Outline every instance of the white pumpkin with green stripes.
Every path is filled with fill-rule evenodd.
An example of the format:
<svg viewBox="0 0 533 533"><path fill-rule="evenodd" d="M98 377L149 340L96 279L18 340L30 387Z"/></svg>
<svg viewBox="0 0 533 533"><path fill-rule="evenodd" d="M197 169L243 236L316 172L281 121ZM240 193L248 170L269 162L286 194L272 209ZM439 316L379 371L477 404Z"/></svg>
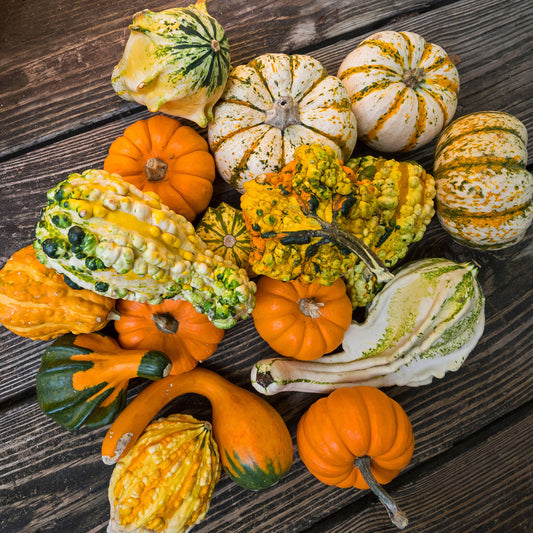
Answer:
<svg viewBox="0 0 533 533"><path fill-rule="evenodd" d="M410 32L383 31L370 36L358 45L343 61L337 74L348 91L357 120L359 139L373 149L383 152L398 152L414 150L432 141L452 118L456 109L459 86L459 77L457 69L441 46L426 42L420 35Z"/></svg>
<svg viewBox="0 0 533 533"><path fill-rule="evenodd" d="M533 220L533 176L526 170L527 160L527 131L523 123L512 115L498 111L483 111L466 115L453 122L443 131L436 144L434 171L436 182L437 215L442 225L457 242L470 247L482 249L494 249L508 247L520 241Z"/></svg>
<svg viewBox="0 0 533 533"><path fill-rule="evenodd" d="M120 97L145 105L152 112L160 111L170 115L190 119L203 128L212 118L212 108L223 92L230 69L230 54L228 40L221 25L206 12L205 0L198 0L196 4L183 8L173 8L158 12L146 10L136 13L129 28L131 32L122 58L112 72L112 86Z"/></svg>
<svg viewBox="0 0 533 533"><path fill-rule="evenodd" d="M303 55L265 54L254 59L246 65L240 65L231 71L225 91L214 109L214 122L208 126L208 139L220 175L238 191L243 193L243 183L263 173L276 172L292 160L295 149L299 146L313 143L330 146L344 162L353 152L357 138L356 121L347 92L338 78L328 75L326 69L314 58Z"/></svg>

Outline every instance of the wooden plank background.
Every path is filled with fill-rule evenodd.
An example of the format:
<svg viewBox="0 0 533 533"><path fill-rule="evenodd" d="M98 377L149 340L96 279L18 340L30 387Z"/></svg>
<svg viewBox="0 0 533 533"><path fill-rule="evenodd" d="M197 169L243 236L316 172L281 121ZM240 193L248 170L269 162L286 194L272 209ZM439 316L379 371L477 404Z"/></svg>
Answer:
<svg viewBox="0 0 533 533"><path fill-rule="evenodd" d="M411 464L388 487L412 520L408 532L531 531L533 512L531 457L533 452L531 401L533 388L531 307L533 300L531 269L533 253L532 230L521 244L498 252L478 252L454 244L434 219L423 240L412 247L404 262L419 257L444 256L458 261L475 260L480 266L480 279L486 298L487 323L483 338L461 369L428 386L418 388L394 387L385 391L402 405L412 420L417 445ZM144 8L160 10L187 2L140 1L62 0L7 0L0 25L0 266L18 249L29 243L47 190L72 172L101 167L109 145L130 123L150 115L144 108L117 98L109 82L111 70L121 56L132 14ZM477 110L497 109L514 114L533 132L532 90L533 62L531 51L533 1L373 1L292 1L209 0L208 9L227 30L234 66L266 52L306 53L322 61L331 74L335 74L343 58L367 35L382 29L415 31L459 58L461 89L456 117ZM107 487L111 470L100 462L99 449L106 428L68 433L40 412L35 399L35 377L46 343L25 340L0 328L0 531L5 532L104 532L108 518ZM383 509L368 492L323 486L306 471L295 450L295 462L288 476L268 490L253 493L240 488L223 475L215 491L207 519L193 529L199 532L368 532L393 530ZM258 336L250 319L229 330L216 353L204 365L248 389L251 363L274 352ZM293 437L299 417L317 397L303 393L285 393L268 399L285 419ZM169 405L163 413L186 412L201 418L210 416L210 406L204 398L188 394ZM238 206L239 195L218 178L212 206L223 200ZM424 148L397 158L415 159L431 171L433 142ZM129 393L132 398L145 384L138 379Z"/></svg>

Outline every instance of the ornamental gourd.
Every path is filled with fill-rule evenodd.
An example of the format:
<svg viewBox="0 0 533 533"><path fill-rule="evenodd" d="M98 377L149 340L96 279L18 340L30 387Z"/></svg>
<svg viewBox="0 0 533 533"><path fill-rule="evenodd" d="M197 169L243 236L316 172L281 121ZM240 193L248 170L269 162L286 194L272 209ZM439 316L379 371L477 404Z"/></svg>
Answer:
<svg viewBox="0 0 533 533"><path fill-rule="evenodd" d="M36 381L38 403L43 412L69 431L73 431L84 425L88 427L99 427L110 423L125 406L127 388L130 378L141 377L153 380L159 379L169 374L172 364L166 355L158 351L136 350L123 350L114 339L97 333L75 336L71 334L64 335L47 348L42 357Z"/></svg>
<svg viewBox="0 0 533 533"><path fill-rule="evenodd" d="M340 279L328 287L318 284L303 284L297 281L285 282L262 276L257 284L256 305L252 314L255 326L260 336L279 354L301 360L309 360L316 359L338 347L342 341L345 332L351 323L352 315L352 305L347 295L344 282Z"/></svg>
<svg viewBox="0 0 533 533"><path fill-rule="evenodd" d="M78 288L70 281L38 261L33 246L27 246L16 252L10 257L0 272L0 324L18 335L35 340L48 340L70 332L77 334L94 332L103 328L114 315L113 311L115 304L114 300L85 289Z"/></svg>
<svg viewBox="0 0 533 533"><path fill-rule="evenodd" d="M198 312L204 313L218 328L232 327L239 318L248 316L254 305L255 284L249 281L245 271L213 254L197 236L191 223L165 206L154 192L145 193L116 174L111 174L103 170L88 170L81 174L73 174L47 193L48 202L37 225L35 246L39 260L56 271L67 276L80 286L110 297L157 304L168 298L179 298L190 302Z"/></svg>
<svg viewBox="0 0 533 533"><path fill-rule="evenodd" d="M254 59L246 65L240 65L231 71L225 91L214 109L214 122L208 126L208 139L220 175L237 190L243 192L243 183L265 172L277 172L293 159L294 150L303 144L317 143L331 147L340 159L345 160L351 155L357 139L356 122L346 90L336 77L328 76L325 68L314 58L303 55L265 54Z"/></svg>
<svg viewBox="0 0 533 533"><path fill-rule="evenodd" d="M224 90L230 68L230 54L228 40L222 27L207 11L204 0L198 0L195 4L184 8L172 8L157 13L146 9L136 14L129 28L131 32L122 58L113 70L111 82L116 93L122 98L145 105L152 112L160 111L170 115L186 118L204 127L213 119L212 108Z"/></svg>
<svg viewBox="0 0 533 533"><path fill-rule="evenodd" d="M368 277L375 276L376 285L387 281L392 277L387 269L406 253L409 243L421 238L433 214L434 180L416 163L400 163L372 158L352 163L357 173L347 166L343 166L332 149L315 145L299 147L295 153L295 159L277 174L268 174L244 184L246 192L241 197L241 205L252 243L251 263L256 273L284 281L297 279L302 282L330 285L339 278L348 274L361 260L368 269Z"/></svg>
<svg viewBox="0 0 533 533"><path fill-rule="evenodd" d="M189 302L178 300L165 300L162 304L154 305L125 300L120 300L117 304L117 310L121 317L114 323L120 345L127 349L144 349L157 350L166 354L172 362L172 373L177 374L193 369L198 363L205 360L213 354L224 335L224 330L215 327L204 314L198 313Z"/></svg>
<svg viewBox="0 0 533 533"><path fill-rule="evenodd" d="M413 150L431 142L452 118L456 109L459 86L458 71L446 53L440 46L426 42L420 35L410 32L382 31L369 37L359 44L343 61L337 74L346 88L351 99L353 110L357 118L358 134L361 141L379 152L395 152Z"/></svg>
<svg viewBox="0 0 533 533"><path fill-rule="evenodd" d="M460 244L474 248L491 250L508 247L520 241L533 220L533 176L527 170L527 131L523 123L510 114L497 111L482 111L463 116L448 126L438 139L435 150L434 169L437 187L437 215L445 230Z"/></svg>
<svg viewBox="0 0 533 533"><path fill-rule="evenodd" d="M107 533L118 533L129 531L156 531L160 533L185 533L195 524L203 520L208 511L214 488L220 477L220 459L217 445L213 438L211 425L184 414L174 414L151 423L130 452L114 467L109 486L110 518Z"/></svg>
<svg viewBox="0 0 533 533"><path fill-rule="evenodd" d="M355 487L359 489L371 489L385 506L393 523L402 530L408 523L407 518L392 499L387 495L380 485L388 483L410 462L414 448L414 440L412 428L409 418L400 405L378 389L370 387L345 387L334 391L313 403L300 419L297 430L297 444L300 457L310 472L323 483L343 488Z"/></svg>
<svg viewBox="0 0 533 533"><path fill-rule="evenodd" d="M209 152L207 143L193 128L183 125L175 119L162 115L157 115L148 119L138 121L126 128L123 134L112 143L104 163L104 170L117 174L143 191L154 191L169 208L192 222L208 205L213 193L213 182L215 178L215 165L213 157Z"/></svg>
<svg viewBox="0 0 533 533"><path fill-rule="evenodd" d="M214 372L198 367L189 372L178 375L170 375L146 387L126 408L109 428L102 445L102 458L105 464L113 464L131 449L149 422L166 404L182 394L193 393L205 396L211 402L214 437L219 449L223 467L230 478L241 486L251 490L259 490L269 487L283 477L289 470L292 464L293 450L291 436L281 416L268 402L253 393L231 383Z"/></svg>
<svg viewBox="0 0 533 533"><path fill-rule="evenodd" d="M225 259L233 262L240 267L245 269L250 277L255 276L250 264L249 259L251 248L250 238L247 231L242 212L222 201L215 209L211 207L207 209L199 223L196 227L196 233L211 251Z"/></svg>

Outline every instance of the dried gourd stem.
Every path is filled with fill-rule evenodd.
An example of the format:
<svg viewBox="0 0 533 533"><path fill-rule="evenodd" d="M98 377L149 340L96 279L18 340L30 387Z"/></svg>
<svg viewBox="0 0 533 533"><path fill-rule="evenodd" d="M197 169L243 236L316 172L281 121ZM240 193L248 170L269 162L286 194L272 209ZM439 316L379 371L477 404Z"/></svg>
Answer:
<svg viewBox="0 0 533 533"><path fill-rule="evenodd" d="M145 165L145 173L148 181L152 182L156 181L160 181L164 179L168 168L168 164L158 158L154 157L149 159Z"/></svg>
<svg viewBox="0 0 533 533"><path fill-rule="evenodd" d="M321 315L320 307L324 307L324 302L318 302L313 298L302 298L297 301L299 308L300 312L307 317L315 319L319 318Z"/></svg>
<svg viewBox="0 0 533 533"><path fill-rule="evenodd" d="M216 52L220 51L220 44L218 40L213 39L210 44L211 48L214 52Z"/></svg>
<svg viewBox="0 0 533 533"><path fill-rule="evenodd" d="M301 123L300 119L298 103L290 96L283 96L275 101L270 109L265 112L265 116L264 123L278 128L283 131L288 126Z"/></svg>
<svg viewBox="0 0 533 533"><path fill-rule="evenodd" d="M370 457L366 456L357 457L354 462L372 491L378 498L385 507L393 524L400 529L404 529L408 524L408 518L400 509L395 502L381 486L376 480L370 468Z"/></svg>
<svg viewBox="0 0 533 533"><path fill-rule="evenodd" d="M403 75L402 80L405 85L410 88L414 88L418 86L425 78L426 74L425 70L422 68L412 68L414 69L409 69L405 71Z"/></svg>
<svg viewBox="0 0 533 533"><path fill-rule="evenodd" d="M224 236L223 243L227 248L231 248L236 245L237 241L236 237L230 234L228 234Z"/></svg>
<svg viewBox="0 0 533 533"><path fill-rule="evenodd" d="M150 316L158 329L164 333L174 334L178 331L179 323L177 319L169 313L161 313L157 314L155 313Z"/></svg>

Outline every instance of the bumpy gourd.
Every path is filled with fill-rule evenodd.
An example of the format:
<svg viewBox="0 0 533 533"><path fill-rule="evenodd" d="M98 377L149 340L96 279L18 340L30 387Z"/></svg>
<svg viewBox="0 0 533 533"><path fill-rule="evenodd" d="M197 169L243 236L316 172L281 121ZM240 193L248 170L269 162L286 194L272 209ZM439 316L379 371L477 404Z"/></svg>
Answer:
<svg viewBox="0 0 533 533"><path fill-rule="evenodd" d="M369 306L367 318L363 323L353 322L346 332L343 341L343 351L308 362L276 358L261 360L253 366L251 376L252 384L260 393L271 394L291 390L321 393L331 391L340 387L362 385L376 387L394 386L417 386L431 383L433 377L442 378L447 371L457 371L476 345L484 330L484 298L477 277L477 267L470 263L457 263L445 259L433 258L412 262L399 270L392 281L386 285Z"/></svg>
<svg viewBox="0 0 533 533"><path fill-rule="evenodd" d="M357 174L350 168L343 166L331 148L312 145L298 148L293 161L278 174L266 175L244 185L246 192L241 198L243 213L252 241L252 254L250 260L256 273L285 281L296 279L309 283L313 282L329 285L353 270L360 258L380 283L391 279L385 267L390 266L406 253L408 244L421 238L433 214L434 180L416 163L400 163L369 158L352 162Z"/></svg>
<svg viewBox="0 0 533 533"><path fill-rule="evenodd" d="M507 113L496 111L483 111L466 115L456 120L445 129L436 143L434 169L437 188L437 215L444 229L460 244L474 248L491 250L509 247L519 242L533 221L533 176L527 169L528 156L527 147L528 134L525 125L517 118Z"/></svg>
<svg viewBox="0 0 533 533"><path fill-rule="evenodd" d="M114 300L85 289L75 288L65 282L62 276L38 261L34 248L30 245L18 251L10 257L0 272L0 324L18 335L35 340L48 340L70 332L76 334L89 333L102 329L113 316Z"/></svg>
<svg viewBox="0 0 533 533"><path fill-rule="evenodd" d="M255 284L250 282L245 272L234 264L216 257L196 235L192 224L166 207L154 193L144 193L118 176L101 170L88 170L80 174L73 174L47 193L48 201L37 224L35 245L39 260L81 286L106 296L158 304L165 299L175 297L189 301L198 312L205 313L216 326L222 328L232 327L238 318L247 316L254 307Z"/></svg>
<svg viewBox="0 0 533 533"><path fill-rule="evenodd" d="M138 377L156 380L168 375L172 366L167 356L161 352L150 350L125 350L112 338L98 333L76 336L69 334L60 337L44 352L36 379L37 398L40 408L55 421L70 431L77 430L80 426L97 427L110 423L125 406L127 387L130 379Z"/></svg>
<svg viewBox="0 0 533 533"><path fill-rule="evenodd" d="M156 12L144 10L136 14L129 28L131 32L121 60L113 70L111 82L114 89L122 98L145 105L152 112L160 111L171 115L190 119L203 128L213 119L212 109L224 90L230 67L229 43L222 26L208 14L204 0L199 0L193 5Z"/></svg>
<svg viewBox="0 0 533 533"><path fill-rule="evenodd" d="M195 524L203 520L208 511L214 488L220 477L220 459L217 445L213 438L210 422L201 422L189 415L174 414L151 423L130 452L115 466L109 485L110 519L107 533L118 533L126 531L156 531L160 533L185 533Z"/></svg>
<svg viewBox="0 0 533 533"><path fill-rule="evenodd" d="M209 249L223 258L232 261L240 267L245 269L250 276L255 275L249 262L249 258L251 250L251 244L242 213L240 210L235 208L222 201L216 208L208 208L202 217L196 228L196 232Z"/></svg>

